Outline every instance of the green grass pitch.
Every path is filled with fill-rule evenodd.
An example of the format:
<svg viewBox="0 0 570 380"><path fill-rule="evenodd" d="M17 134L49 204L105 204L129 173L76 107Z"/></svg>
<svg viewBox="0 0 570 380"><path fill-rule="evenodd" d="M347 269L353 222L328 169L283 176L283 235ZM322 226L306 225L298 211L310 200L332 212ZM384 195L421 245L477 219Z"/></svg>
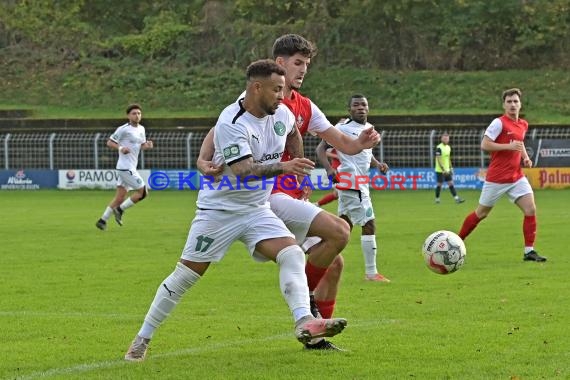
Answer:
<svg viewBox="0 0 570 380"><path fill-rule="evenodd" d="M568 379L570 358L569 244L570 190L537 191L538 225L537 251L549 258L547 263L522 262L522 213L504 198L467 240L466 266L449 276L435 275L424 266L420 245L431 232L441 229L458 230L465 216L476 207L479 191L459 191L467 201L457 206L445 188L440 205L434 205L432 191L375 192L373 196L377 220L378 262L380 271L393 281L389 284L364 282L359 228L355 229L349 246L344 250L345 267L335 315L349 319L345 332L331 340L348 352L306 352L293 337L293 321L278 288L277 265L270 263L260 264L251 260L240 243L236 243L222 262L212 266L198 285L191 289L154 337L145 363L126 363L122 357L138 329L160 282L171 272L183 248L195 208L196 192L152 192L149 198L125 213L123 228L110 219L108 231L102 232L93 226L114 193L103 191L74 191L0 192L0 337L0 379L170 379L193 378L222 379ZM337 203L325 207L334 213Z"/></svg>

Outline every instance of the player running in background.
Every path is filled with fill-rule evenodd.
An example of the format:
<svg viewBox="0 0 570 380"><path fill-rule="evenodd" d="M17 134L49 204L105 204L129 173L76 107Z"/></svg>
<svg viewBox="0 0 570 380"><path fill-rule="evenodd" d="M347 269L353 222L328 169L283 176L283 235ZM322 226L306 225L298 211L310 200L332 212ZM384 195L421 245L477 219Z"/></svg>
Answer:
<svg viewBox="0 0 570 380"><path fill-rule="evenodd" d="M128 119L127 123L117 128L107 142L107 146L118 151L118 159L116 167L119 178L117 185L115 196L104 212L100 219L96 223L96 227L102 230L107 228L107 221L113 213L117 223L122 226L122 217L124 210L133 206L147 196L148 192L143 179L137 171L138 159L139 153L141 149L146 150L154 148L153 142L146 139L145 128L140 123L142 116L142 108L137 104L133 104L128 106L126 111ZM135 190L134 194L125 200L129 190Z"/></svg>
<svg viewBox="0 0 570 380"><path fill-rule="evenodd" d="M356 178L369 177L369 170L371 166L376 167L382 174L386 174L389 168L385 163L381 163L373 156L372 149L366 149L356 155L349 155L342 152L338 152L340 163L338 170L339 181L337 188L339 194L338 203L338 215L349 223L351 230L354 224L362 226L361 245L364 258L366 280L380 282L390 282L390 280L378 272L376 258L377 252L375 216L370 195L369 183L357 183ZM340 131L348 135L358 135L363 130L373 127L367 120L369 109L367 98L360 94L355 94L350 98L348 103L350 119L336 126Z"/></svg>
<svg viewBox="0 0 570 380"><path fill-rule="evenodd" d="M450 135L445 131L441 136L441 143L437 145L435 152L435 170L437 183L435 191L435 203L440 204L440 195L443 182L446 181L450 191L455 200L455 202L459 204L465 201L457 195L453 180L453 168L451 160L451 147L449 144Z"/></svg>
<svg viewBox="0 0 570 380"><path fill-rule="evenodd" d="M308 201L309 194L299 187L297 181L290 177L279 177L276 181L276 186L270 198L271 208L295 236L300 245L307 237L311 237L310 241L303 245L309 254L305 268L311 297L313 314L328 318L333 314L343 263L340 253L349 241L350 228L346 222L337 216L318 207ZM364 130L357 138L344 135L331 125L321 110L308 98L303 96L297 91L301 86L312 58L316 53L316 49L312 43L301 36L294 34L288 34L277 38L273 46L274 60L286 70L286 80L283 103L295 114L296 125L301 135L310 132L324 139L337 149L353 155L364 149L374 147L380 140L380 135L372 128ZM220 169L211 164L212 130L203 142L197 166L203 174L214 174ZM326 340L319 340L306 344L307 349L337 350L338 348ZM282 162L304 155L301 150L295 151L288 146L282 158Z"/></svg>
<svg viewBox="0 0 570 380"><path fill-rule="evenodd" d="M345 319L316 319L311 313L307 281L304 271L304 253L284 224L269 208L268 200L272 187L264 182L265 178L285 173L301 175L314 167L314 163L305 158L298 158L285 162L280 162L287 140L300 141L293 114L282 103L285 82L284 69L271 60L260 60L249 65L246 72L247 82L245 97L225 108L220 115L215 127L215 150L213 162L217 166L224 165L224 177L232 185L201 189L198 194L196 215L192 223L182 255L174 270L160 285L142 326L126 354L125 359L131 361L140 361L144 359L148 345L155 331L178 303L185 292L198 282L212 262L220 262L232 243L238 240L244 243L253 257L261 261L274 260L279 266L279 280L281 292L292 312L295 323L295 334L298 340L304 343L314 338L336 335L347 325Z"/></svg>
<svg viewBox="0 0 570 380"><path fill-rule="evenodd" d="M486 130L481 143L481 149L491 153L490 162L485 180L476 210L468 215L465 219L458 235L464 240L475 229L480 221L486 218L498 200L506 194L510 200L518 206L524 215L523 223L524 247L523 260L542 262L547 261L546 257L540 256L534 249L537 228L536 215L536 208L533 191L521 168L521 162L526 167L532 167L532 162L527 153L524 144L524 140L528 127L527 121L518 117L522 106L521 98L523 93L517 88L505 90L502 94L503 106L505 114L493 120Z"/></svg>

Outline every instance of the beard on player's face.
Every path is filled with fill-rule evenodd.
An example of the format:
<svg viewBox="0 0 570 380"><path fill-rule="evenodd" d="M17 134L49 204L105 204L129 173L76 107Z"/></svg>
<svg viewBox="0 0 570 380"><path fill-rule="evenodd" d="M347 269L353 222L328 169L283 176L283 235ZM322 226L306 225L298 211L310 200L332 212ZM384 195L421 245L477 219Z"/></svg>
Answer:
<svg viewBox="0 0 570 380"><path fill-rule="evenodd" d="M261 106L262 110L268 115L274 115L280 103L277 99L273 98L269 99L270 98L266 99L265 99Z"/></svg>

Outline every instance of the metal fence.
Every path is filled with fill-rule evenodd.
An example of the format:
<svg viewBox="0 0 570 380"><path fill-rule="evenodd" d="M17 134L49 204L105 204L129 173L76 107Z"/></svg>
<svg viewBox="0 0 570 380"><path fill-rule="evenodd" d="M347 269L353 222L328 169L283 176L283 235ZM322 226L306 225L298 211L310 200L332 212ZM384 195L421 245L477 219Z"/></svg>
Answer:
<svg viewBox="0 0 570 380"><path fill-rule="evenodd" d="M0 134L0 169L110 169L114 168L117 160L117 151L106 147L110 132L63 132L61 133L10 133ZM373 150L376 157L394 167L434 167L434 150L444 129L400 129L382 131L382 142ZM178 169L195 168L201 144L207 132L164 131L152 133L152 139L156 148L142 152L139 161L139 169ZM455 167L486 167L488 163L488 155L480 150L480 144L485 128L452 129L450 141L453 151L453 163ZM543 128L530 129L526 137L530 139L551 138L570 138L570 128L559 127ZM315 149L320 140L317 136L306 135L304 139L306 156L316 162Z"/></svg>

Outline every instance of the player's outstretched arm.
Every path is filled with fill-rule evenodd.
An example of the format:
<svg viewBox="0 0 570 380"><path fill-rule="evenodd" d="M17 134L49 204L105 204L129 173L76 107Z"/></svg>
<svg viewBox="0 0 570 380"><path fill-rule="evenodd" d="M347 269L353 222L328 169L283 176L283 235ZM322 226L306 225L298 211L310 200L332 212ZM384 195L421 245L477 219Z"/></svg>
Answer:
<svg viewBox="0 0 570 380"><path fill-rule="evenodd" d="M365 149L371 148L377 145L380 141L380 134L375 131L373 127L370 127L361 132L358 138L354 139L338 130L337 128L329 128L323 132L318 133L319 137L325 140L339 151L349 155L355 155Z"/></svg>
<svg viewBox="0 0 570 380"><path fill-rule="evenodd" d="M328 145L326 141L325 140L321 140L321 142L317 145L316 150L316 155L318 160L322 167L326 170L327 174L327 175L331 175L334 176L335 174L335 170L330 164L329 157L327 154Z"/></svg>

